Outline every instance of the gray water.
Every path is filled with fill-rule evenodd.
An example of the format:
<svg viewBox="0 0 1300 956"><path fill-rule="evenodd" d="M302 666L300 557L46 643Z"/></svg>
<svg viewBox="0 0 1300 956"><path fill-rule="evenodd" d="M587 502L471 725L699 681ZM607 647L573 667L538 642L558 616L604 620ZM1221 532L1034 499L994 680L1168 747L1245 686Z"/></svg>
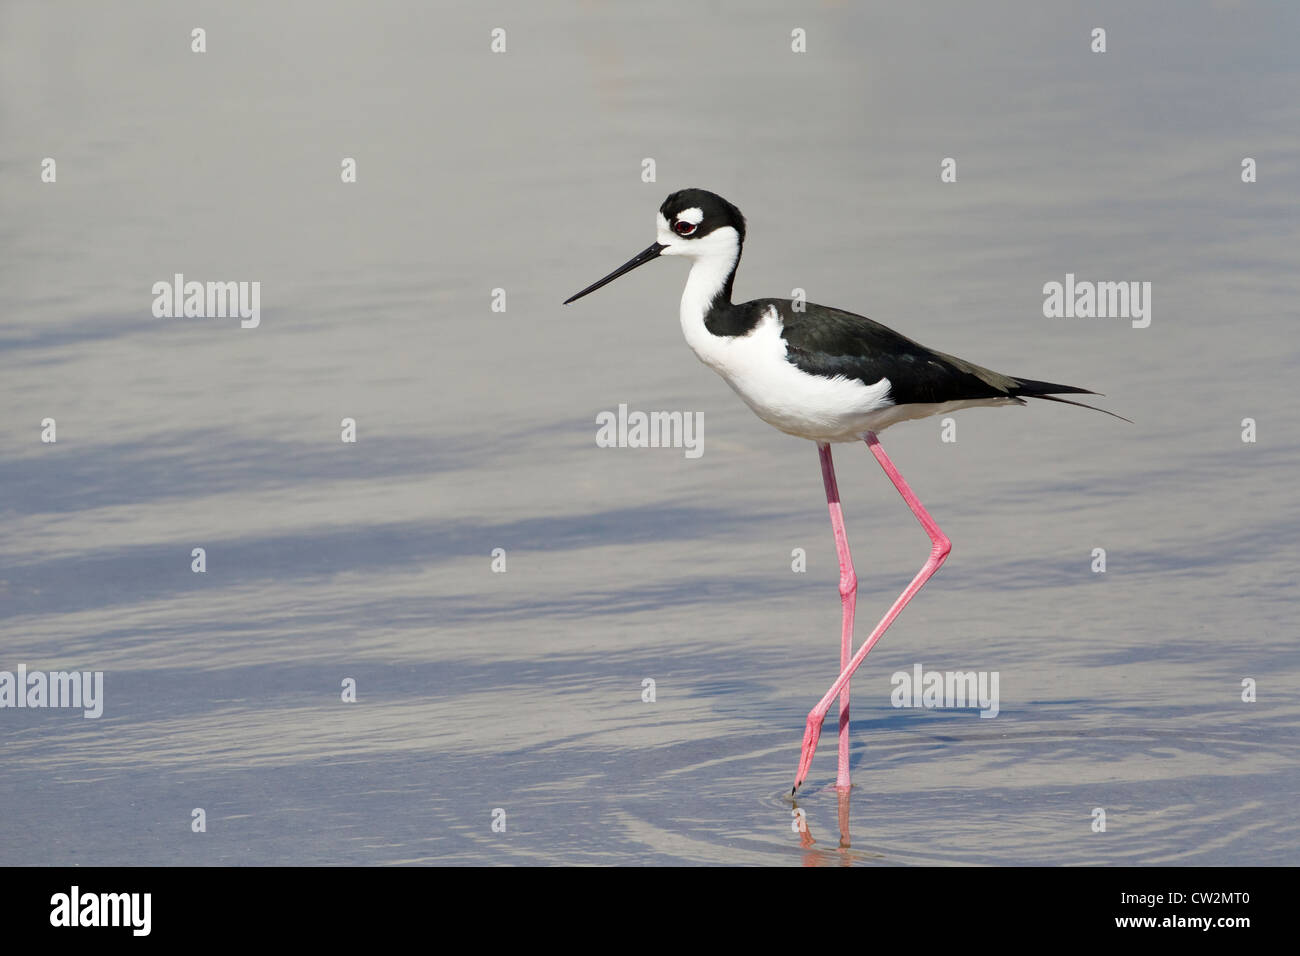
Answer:
<svg viewBox="0 0 1300 956"><path fill-rule="evenodd" d="M1266 3L1130 4L866 5L738 2L638 4L10 3L0 8L0 511L0 669L103 671L103 716L66 709L0 709L0 864L983 864L1294 864L1300 861L1295 631L1297 426L1300 71L1296 8ZM926 344L1012 374L1091 386L1134 424L1060 405L962 411L951 443L935 418L885 431L882 443L955 545L949 562L906 611L854 677L853 792L844 808L836 796L833 716L800 799L809 833L794 833L789 795L806 714L838 672L838 576L814 447L764 426L684 345L675 313L686 267L656 262L569 308L558 303L652 242L654 210L684 185L716 189L749 215L739 297L792 295L863 312ZM859 640L924 560L926 539L865 448L838 445L835 460L859 572ZM152 284L178 272L198 281L260 281L262 320L154 318ZM1151 321L1043 317L1043 283L1079 279L1152 282ZM998 673L1001 712L892 707L892 673L923 669ZM596 447L596 415L619 407L703 414L703 451ZM1107 28L1107 53L1089 52L1092 27ZM189 51L193 27L207 29L207 53ZM343 157L357 159L357 183L339 181ZM343 417L358 421L355 445L339 440ZM957 182L940 183L942 158L957 160ZM1241 182L1242 157L1257 160L1258 182Z"/></svg>

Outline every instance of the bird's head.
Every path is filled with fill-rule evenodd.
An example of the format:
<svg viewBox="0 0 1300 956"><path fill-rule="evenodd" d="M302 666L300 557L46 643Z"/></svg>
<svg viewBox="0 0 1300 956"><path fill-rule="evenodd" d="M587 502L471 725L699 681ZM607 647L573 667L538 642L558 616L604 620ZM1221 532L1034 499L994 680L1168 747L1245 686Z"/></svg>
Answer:
<svg viewBox="0 0 1300 956"><path fill-rule="evenodd" d="M726 259L734 263L738 259L745 235L745 220L739 209L719 195L703 189L693 188L677 191L666 198L656 216L657 241L610 274L566 300L568 304L598 289L624 274L660 256L685 256L695 259Z"/></svg>

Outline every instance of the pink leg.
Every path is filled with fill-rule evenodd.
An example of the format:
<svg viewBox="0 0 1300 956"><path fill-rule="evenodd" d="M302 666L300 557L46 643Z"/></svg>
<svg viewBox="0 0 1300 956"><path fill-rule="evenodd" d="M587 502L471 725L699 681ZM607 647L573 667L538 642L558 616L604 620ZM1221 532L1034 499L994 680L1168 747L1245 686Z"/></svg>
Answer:
<svg viewBox="0 0 1300 956"><path fill-rule="evenodd" d="M818 443L821 466L840 570L839 588L842 600L842 632L840 666L842 672L848 665L851 657L857 582L847 537L834 470L830 444ZM849 761L850 683L845 682L840 693L838 771L836 788L845 791L851 787Z"/></svg>
<svg viewBox="0 0 1300 956"><path fill-rule="evenodd" d="M801 758L792 794L807 777L825 717L835 696L847 687L852 674L905 606L942 564L951 550L951 543L923 507L886 454L874 434L869 432L866 437L866 443L921 524L932 541L931 555L916 576L891 607L825 695L809 714L802 746Z"/></svg>

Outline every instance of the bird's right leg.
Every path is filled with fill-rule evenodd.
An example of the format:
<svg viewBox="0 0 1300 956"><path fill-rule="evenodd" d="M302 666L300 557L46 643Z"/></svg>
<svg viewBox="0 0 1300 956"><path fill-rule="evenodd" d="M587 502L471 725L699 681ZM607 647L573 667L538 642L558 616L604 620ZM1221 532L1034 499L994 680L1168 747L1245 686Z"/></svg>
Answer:
<svg viewBox="0 0 1300 956"><path fill-rule="evenodd" d="M839 588L842 600L842 628L840 666L842 671L848 666L851 656L857 586L857 579L848 542L834 470L830 444L818 442L818 446L824 483L839 565ZM847 791L851 786L849 762L850 726L850 686L846 681L840 693L838 769L836 788Z"/></svg>

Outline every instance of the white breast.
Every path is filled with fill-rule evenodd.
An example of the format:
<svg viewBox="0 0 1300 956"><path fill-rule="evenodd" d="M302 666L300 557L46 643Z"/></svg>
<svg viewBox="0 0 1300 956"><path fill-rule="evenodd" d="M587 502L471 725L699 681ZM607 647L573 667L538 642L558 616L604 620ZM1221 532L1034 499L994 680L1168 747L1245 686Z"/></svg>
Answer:
<svg viewBox="0 0 1300 956"><path fill-rule="evenodd" d="M894 406L889 399L890 383L886 378L867 386L857 379L823 377L806 373L788 361L781 320L775 307L770 308L755 328L746 335L731 337L712 335L703 324L704 313L697 300L692 299L689 281L681 306L681 323L687 341L699 359L719 373L762 420L789 434L818 441L857 441L868 431L885 427L881 414Z"/></svg>

